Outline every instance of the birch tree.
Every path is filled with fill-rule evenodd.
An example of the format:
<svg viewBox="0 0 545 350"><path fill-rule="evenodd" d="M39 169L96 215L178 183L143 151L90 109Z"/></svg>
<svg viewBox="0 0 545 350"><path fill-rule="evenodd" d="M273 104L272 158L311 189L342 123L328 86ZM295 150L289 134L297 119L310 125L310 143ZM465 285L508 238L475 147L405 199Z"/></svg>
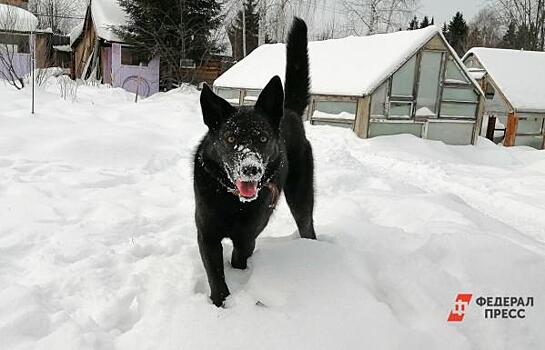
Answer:
<svg viewBox="0 0 545 350"><path fill-rule="evenodd" d="M404 28L418 7L419 0L344 0L343 4L352 25L350 31L356 35L366 35L391 32Z"/></svg>
<svg viewBox="0 0 545 350"><path fill-rule="evenodd" d="M496 0L494 3L499 12L504 25L507 27L510 23L515 23L517 27L517 31L521 37L520 41L524 42L527 50L538 50L543 51L545 48L545 0Z"/></svg>

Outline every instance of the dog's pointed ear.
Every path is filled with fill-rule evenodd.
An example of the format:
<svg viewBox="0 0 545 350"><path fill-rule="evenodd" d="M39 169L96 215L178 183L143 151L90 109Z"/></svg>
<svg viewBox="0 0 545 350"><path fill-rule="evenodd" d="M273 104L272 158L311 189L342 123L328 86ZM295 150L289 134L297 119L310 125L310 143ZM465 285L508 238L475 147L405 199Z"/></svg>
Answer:
<svg viewBox="0 0 545 350"><path fill-rule="evenodd" d="M265 114L269 119L274 127L279 127L280 121L283 115L284 106L284 94L281 80L278 76L274 76L268 83L262 91L259 96L255 106L256 110Z"/></svg>
<svg viewBox="0 0 545 350"><path fill-rule="evenodd" d="M211 129L217 128L224 119L235 112L235 108L228 103L228 102L213 92L206 83L205 83L201 92L200 101L204 122L207 126Z"/></svg>

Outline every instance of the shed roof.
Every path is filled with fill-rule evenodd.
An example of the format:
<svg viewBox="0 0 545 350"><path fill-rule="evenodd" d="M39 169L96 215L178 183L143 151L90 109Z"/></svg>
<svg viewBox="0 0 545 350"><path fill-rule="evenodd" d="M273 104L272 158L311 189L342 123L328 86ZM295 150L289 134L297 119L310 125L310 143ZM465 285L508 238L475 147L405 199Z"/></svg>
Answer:
<svg viewBox="0 0 545 350"><path fill-rule="evenodd" d="M0 4L0 30L5 31L24 32L28 32L35 31L38 25L38 21L37 17L30 12L22 8L15 6L3 4Z"/></svg>
<svg viewBox="0 0 545 350"><path fill-rule="evenodd" d="M479 47L470 49L463 58L464 60L473 55L476 57L501 93L516 112L527 113L545 113L545 52L526 51L518 50L486 48Z"/></svg>
<svg viewBox="0 0 545 350"><path fill-rule="evenodd" d="M96 33L99 38L109 41L116 42L123 42L123 39L118 36L114 31L114 28L128 24L129 16L119 4L117 0L91 0L90 5L90 14L95 27ZM72 46L83 33L85 20L74 27L70 34L70 42Z"/></svg>
<svg viewBox="0 0 545 350"><path fill-rule="evenodd" d="M116 35L112 29L117 26L122 26L127 24L129 19L128 15L120 5L117 0L91 0L91 14L94 22L98 37L109 41L120 42L124 41L120 37Z"/></svg>
<svg viewBox="0 0 545 350"><path fill-rule="evenodd" d="M442 36L439 27L431 26L423 29L360 37L351 36L346 38L312 42L309 43L309 56L312 85L311 92L317 94L357 96L364 96L373 92L380 84L400 67L424 45L436 35ZM237 63L214 82L214 86L235 88L258 89L263 88L272 76L277 75L283 79L285 70L285 44L272 44L260 46L245 58Z"/></svg>

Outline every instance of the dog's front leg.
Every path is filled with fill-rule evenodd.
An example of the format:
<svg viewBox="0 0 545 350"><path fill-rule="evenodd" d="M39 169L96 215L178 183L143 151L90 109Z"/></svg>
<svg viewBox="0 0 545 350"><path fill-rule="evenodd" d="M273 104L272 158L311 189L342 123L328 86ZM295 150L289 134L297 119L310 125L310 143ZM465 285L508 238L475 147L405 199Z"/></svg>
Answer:
<svg viewBox="0 0 545 350"><path fill-rule="evenodd" d="M247 259L252 255L255 248L255 239L233 239L233 250L232 255L231 264L234 268L241 269L247 269Z"/></svg>
<svg viewBox="0 0 545 350"><path fill-rule="evenodd" d="M229 291L225 281L222 247L221 240L213 239L206 239L199 231L199 237L198 241L200 254L205 268L211 292L210 298L216 307L221 307L226 298L229 294Z"/></svg>

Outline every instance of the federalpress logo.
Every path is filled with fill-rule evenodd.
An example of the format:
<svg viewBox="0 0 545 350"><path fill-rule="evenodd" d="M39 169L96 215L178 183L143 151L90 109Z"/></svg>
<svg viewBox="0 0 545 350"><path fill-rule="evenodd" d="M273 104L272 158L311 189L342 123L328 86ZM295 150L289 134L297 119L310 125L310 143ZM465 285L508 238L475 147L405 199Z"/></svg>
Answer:
<svg viewBox="0 0 545 350"><path fill-rule="evenodd" d="M475 299L476 306L471 308L482 308L485 319L525 319L527 311L534 307L534 296L528 296L524 297L520 296L480 296ZM454 306L450 311L447 322L462 322L470 304L473 294L465 293L459 293L455 299Z"/></svg>
<svg viewBox="0 0 545 350"><path fill-rule="evenodd" d="M447 322L462 322L464 318L466 311L472 297L472 294L458 294L455 299L454 308L450 311Z"/></svg>

